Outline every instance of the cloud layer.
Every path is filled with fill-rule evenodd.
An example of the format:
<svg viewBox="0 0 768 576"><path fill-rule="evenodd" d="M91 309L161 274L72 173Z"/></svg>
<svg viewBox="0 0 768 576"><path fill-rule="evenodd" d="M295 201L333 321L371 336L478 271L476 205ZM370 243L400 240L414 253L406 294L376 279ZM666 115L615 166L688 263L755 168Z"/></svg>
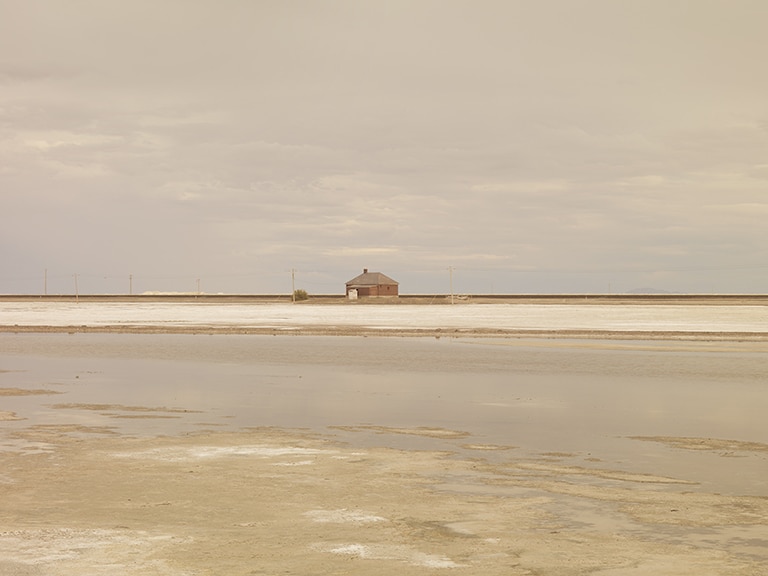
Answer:
<svg viewBox="0 0 768 576"><path fill-rule="evenodd" d="M212 292L281 292L289 290L291 269L308 292L335 293L364 266L399 279L403 293L447 291L449 265L459 292L620 292L646 286L681 292L768 292L768 226L768 79L763 61L768 45L762 25L768 15L765 2L612 2L608 1L476 2L194 2L0 1L0 286L0 292L41 292L46 269L49 292L71 292L75 273L84 292L125 292L132 274L134 291L201 289Z"/></svg>

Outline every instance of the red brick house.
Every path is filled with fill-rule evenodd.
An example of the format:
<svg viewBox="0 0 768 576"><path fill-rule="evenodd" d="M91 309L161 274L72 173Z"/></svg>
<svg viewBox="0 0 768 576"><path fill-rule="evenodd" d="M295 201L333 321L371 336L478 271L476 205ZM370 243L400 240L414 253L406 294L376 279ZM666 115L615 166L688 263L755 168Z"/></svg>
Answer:
<svg viewBox="0 0 768 576"><path fill-rule="evenodd" d="M368 269L364 269L362 274L354 278L346 283L346 294L349 299L355 299L358 297L371 297L398 296L398 282L379 272L369 272Z"/></svg>

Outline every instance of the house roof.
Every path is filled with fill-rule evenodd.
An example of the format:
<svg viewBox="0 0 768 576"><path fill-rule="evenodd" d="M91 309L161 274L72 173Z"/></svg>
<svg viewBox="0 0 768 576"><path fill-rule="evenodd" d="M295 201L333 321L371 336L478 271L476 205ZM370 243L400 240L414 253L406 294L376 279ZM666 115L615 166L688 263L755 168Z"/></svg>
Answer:
<svg viewBox="0 0 768 576"><path fill-rule="evenodd" d="M354 278L346 283L347 287L364 286L393 285L398 285L398 282L379 272L365 272Z"/></svg>

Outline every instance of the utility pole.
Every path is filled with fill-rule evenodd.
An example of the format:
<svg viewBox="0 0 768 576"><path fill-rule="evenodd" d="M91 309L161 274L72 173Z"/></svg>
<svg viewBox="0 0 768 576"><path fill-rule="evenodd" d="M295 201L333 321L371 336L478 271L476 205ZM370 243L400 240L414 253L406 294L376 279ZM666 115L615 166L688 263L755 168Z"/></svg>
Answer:
<svg viewBox="0 0 768 576"><path fill-rule="evenodd" d="M292 286L292 291L291 293L292 297L292 303L295 303L296 299L295 286L295 269L291 268Z"/></svg>
<svg viewBox="0 0 768 576"><path fill-rule="evenodd" d="M76 301L79 301L79 297L78 280L78 276L75 272L74 277L75 293Z"/></svg>
<svg viewBox="0 0 768 576"><path fill-rule="evenodd" d="M131 274L129 274L129 295L132 295L132 281L133 275Z"/></svg>
<svg viewBox="0 0 768 576"><path fill-rule="evenodd" d="M199 296L200 292L200 280L198 277L197 282L197 293Z"/></svg>
<svg viewBox="0 0 768 576"><path fill-rule="evenodd" d="M44 272L44 295L47 295L47 267Z"/></svg>
<svg viewBox="0 0 768 576"><path fill-rule="evenodd" d="M451 301L452 306L454 303L453 281L453 266L449 266L448 268L449 272L450 291Z"/></svg>

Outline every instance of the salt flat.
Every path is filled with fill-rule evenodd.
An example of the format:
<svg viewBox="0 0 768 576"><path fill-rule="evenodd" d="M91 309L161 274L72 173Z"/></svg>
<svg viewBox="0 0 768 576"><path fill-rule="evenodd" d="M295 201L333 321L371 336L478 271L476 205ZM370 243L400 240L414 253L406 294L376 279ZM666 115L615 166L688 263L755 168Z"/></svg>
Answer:
<svg viewBox="0 0 768 576"><path fill-rule="evenodd" d="M0 301L0 325L6 327L124 327L154 326L167 328L220 327L252 329L320 327L361 328L380 330L442 329L447 330L568 330L599 331L768 333L768 306L752 305L699 305L609 304L605 305L511 304L407 305L403 306L334 304L328 305L294 304L237 304L174 302L65 302L31 300L18 302Z"/></svg>

